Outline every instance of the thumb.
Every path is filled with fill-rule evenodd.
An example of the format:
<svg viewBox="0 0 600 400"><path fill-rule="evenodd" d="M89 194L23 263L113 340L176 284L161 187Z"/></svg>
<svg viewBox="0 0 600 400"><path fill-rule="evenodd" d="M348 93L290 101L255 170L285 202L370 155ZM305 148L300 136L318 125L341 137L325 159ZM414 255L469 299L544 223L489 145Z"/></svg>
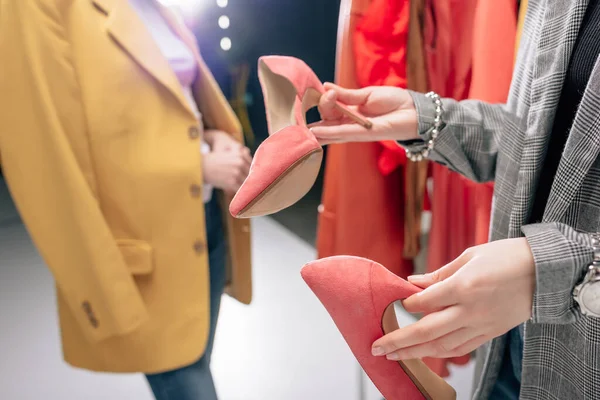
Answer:
<svg viewBox="0 0 600 400"><path fill-rule="evenodd" d="M447 279L455 273L472 258L469 252L464 252L463 254L448 264L433 272L422 275L414 275L407 278L410 283L422 288L426 288L443 281Z"/></svg>
<svg viewBox="0 0 600 400"><path fill-rule="evenodd" d="M367 102L368 98L372 91L371 88L367 87L359 89L351 89L343 88L339 86L332 83L325 83L324 86L325 90L335 92L336 96L336 100L346 105L354 105L359 106L364 104Z"/></svg>

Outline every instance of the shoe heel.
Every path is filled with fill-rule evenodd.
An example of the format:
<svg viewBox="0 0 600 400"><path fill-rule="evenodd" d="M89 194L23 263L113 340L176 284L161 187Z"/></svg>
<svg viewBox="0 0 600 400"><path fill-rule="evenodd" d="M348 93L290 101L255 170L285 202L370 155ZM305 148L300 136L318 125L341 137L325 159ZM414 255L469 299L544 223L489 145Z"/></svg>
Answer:
<svg viewBox="0 0 600 400"><path fill-rule="evenodd" d="M293 57L279 56L264 56L259 59L258 75L263 89L264 98L269 110L285 109L291 101L294 89L295 93L302 102L302 109L296 109L294 114L297 123L302 122L306 125L305 114L307 110L318 105L321 96L325 91L322 83L312 69L303 61ZM337 110L367 129L372 128L372 123L361 115L338 102L336 106ZM277 98L290 99L285 102L286 106L273 105L270 100L271 94L277 91L281 94ZM280 112L276 111L274 116L268 111L267 119L279 121ZM277 122L273 124L271 132L275 132L281 127L281 123ZM284 117L289 118L290 114Z"/></svg>
<svg viewBox="0 0 600 400"><path fill-rule="evenodd" d="M259 58L258 67L258 74L264 97L269 136L257 149L248 176L230 203L230 213L237 218L247 218L272 214L292 205L301 199L310 189L316 180L323 157L323 150L315 137L306 125L306 113L308 109L318 105L325 88L312 70L302 61L293 57L275 56L267 56ZM338 104L341 111L358 121L362 118L352 111ZM371 124L364 119L365 124Z"/></svg>

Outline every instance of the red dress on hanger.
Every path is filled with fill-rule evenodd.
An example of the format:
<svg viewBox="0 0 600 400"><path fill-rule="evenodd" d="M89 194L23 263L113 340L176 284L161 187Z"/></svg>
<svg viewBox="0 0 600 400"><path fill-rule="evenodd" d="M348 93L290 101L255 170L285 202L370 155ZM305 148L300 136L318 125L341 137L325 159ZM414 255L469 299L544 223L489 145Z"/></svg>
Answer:
<svg viewBox="0 0 600 400"><path fill-rule="evenodd" d="M414 52L410 54L413 59L421 58L424 63L424 53L422 42L421 25L417 22L411 26L411 14L416 12L421 0L414 3L409 0L372 0L361 19L357 23L353 38L354 57L356 66L356 79L359 86L392 86L406 88L408 84L417 85L422 81L421 87L426 86L425 80L419 78L413 67L410 71L410 83L408 67L409 49ZM393 141L379 142L383 149L378 160L378 168L384 176L399 170L404 177L404 204L398 204L404 211L404 247L402 251L408 260L417 256L419 252L421 213L427 202L424 189L427 171L426 163L407 165L406 153ZM420 75L424 77L424 70ZM401 248L399 242L397 248Z"/></svg>
<svg viewBox="0 0 600 400"><path fill-rule="evenodd" d="M356 75L359 86L384 85L402 87L407 86L407 39L409 28L410 0L374 0L357 26L354 36L354 52L356 63ZM447 93L446 84L455 89L459 97L465 98L470 76L470 64L469 49L465 50L456 65L450 66L452 50L450 46L449 35L444 35L441 46L436 48L436 52L428 51L428 60L433 61L429 73L434 73L432 81L440 84L439 93ZM404 151L394 143L381 142L384 149L379 158L379 168L383 175L405 165L407 161ZM449 185L456 180L460 186L454 196L459 198L450 204L464 204L466 184L459 175L452 175L445 169L434 166L434 174L442 174L442 185ZM427 364L437 373L442 376L449 376L446 360L426 359ZM437 223L438 232L449 227L445 224L453 215L457 215L457 222L464 221L467 210L463 209L457 213L444 213L443 224ZM432 250L434 254L443 254L448 247L448 237L438 235L434 240L434 246L443 247L442 251ZM467 238L470 227L462 223L457 223L460 230L459 239L463 239L454 248L462 246ZM449 11L450 7L430 11L441 12L443 16L450 17L443 11ZM454 360L459 363L468 362L469 356ZM439 214L441 197L437 196L438 201L436 209ZM452 80L457 80L456 84L449 85ZM455 229L452 233L457 234ZM442 44L447 42L448 46Z"/></svg>
<svg viewBox="0 0 600 400"><path fill-rule="evenodd" d="M404 241L403 186L403 175L398 170L384 176L380 172L377 164L382 152L382 146L378 143L349 143L328 146L327 153L322 201L319 214L317 238L317 250L319 258L337 255L353 255L367 258L377 261L399 276L405 277L413 273L413 262L403 257L402 250ZM356 24L361 21L375 0L341 0L336 63L336 82L344 87L355 88L359 86L356 80L354 49L353 41Z"/></svg>
<svg viewBox="0 0 600 400"><path fill-rule="evenodd" d="M354 35L354 55L356 63L356 76L359 86L393 86L407 88L407 46L409 29L410 9L410 0L372 0L365 14L358 23ZM385 175L406 164L407 159L404 152L399 148L395 142L381 142L383 150L378 163L380 171Z"/></svg>

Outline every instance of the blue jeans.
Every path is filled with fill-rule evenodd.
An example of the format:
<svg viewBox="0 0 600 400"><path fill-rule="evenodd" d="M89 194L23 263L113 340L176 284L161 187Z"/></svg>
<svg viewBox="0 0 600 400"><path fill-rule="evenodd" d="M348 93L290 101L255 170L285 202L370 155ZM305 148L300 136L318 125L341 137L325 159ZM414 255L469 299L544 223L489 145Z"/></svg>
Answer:
<svg viewBox="0 0 600 400"><path fill-rule="evenodd" d="M226 244L221 212L214 194L213 199L205 205L207 240L209 255L210 279L210 312L211 316L209 337L205 353L198 361L191 365L171 371L146 376L156 400L217 400L217 395L210 368L210 363L221 298L224 290L225 278Z"/></svg>
<svg viewBox="0 0 600 400"><path fill-rule="evenodd" d="M495 385L488 400L518 400L520 391L522 369L523 347L523 325L513 329L507 333L507 342L502 366Z"/></svg>

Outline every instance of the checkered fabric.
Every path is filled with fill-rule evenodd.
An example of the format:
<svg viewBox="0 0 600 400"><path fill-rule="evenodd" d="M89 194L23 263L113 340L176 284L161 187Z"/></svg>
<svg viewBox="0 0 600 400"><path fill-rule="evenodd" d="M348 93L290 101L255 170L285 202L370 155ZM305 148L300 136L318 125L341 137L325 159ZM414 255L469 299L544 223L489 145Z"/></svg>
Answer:
<svg viewBox="0 0 600 400"><path fill-rule="evenodd" d="M506 105L490 105L475 101L444 100L446 127L437 139L434 152L430 158L476 181L496 181L490 240L527 236L536 261L537 285L534 296L533 319L526 324L521 399L551 399L555 400L600 399L600 319L582 316L572 297L572 290L582 279L593 255L589 233L600 231L600 67L596 63L573 125L562 157L541 224L526 225L533 206L533 200L544 159L571 53L589 0L530 0L510 96ZM505 337L501 337L480 348L479 378L474 394L474 399L487 399L498 375L506 343ZM435 112L432 101L421 94L412 93L420 118L420 132L424 132L432 125Z"/></svg>

